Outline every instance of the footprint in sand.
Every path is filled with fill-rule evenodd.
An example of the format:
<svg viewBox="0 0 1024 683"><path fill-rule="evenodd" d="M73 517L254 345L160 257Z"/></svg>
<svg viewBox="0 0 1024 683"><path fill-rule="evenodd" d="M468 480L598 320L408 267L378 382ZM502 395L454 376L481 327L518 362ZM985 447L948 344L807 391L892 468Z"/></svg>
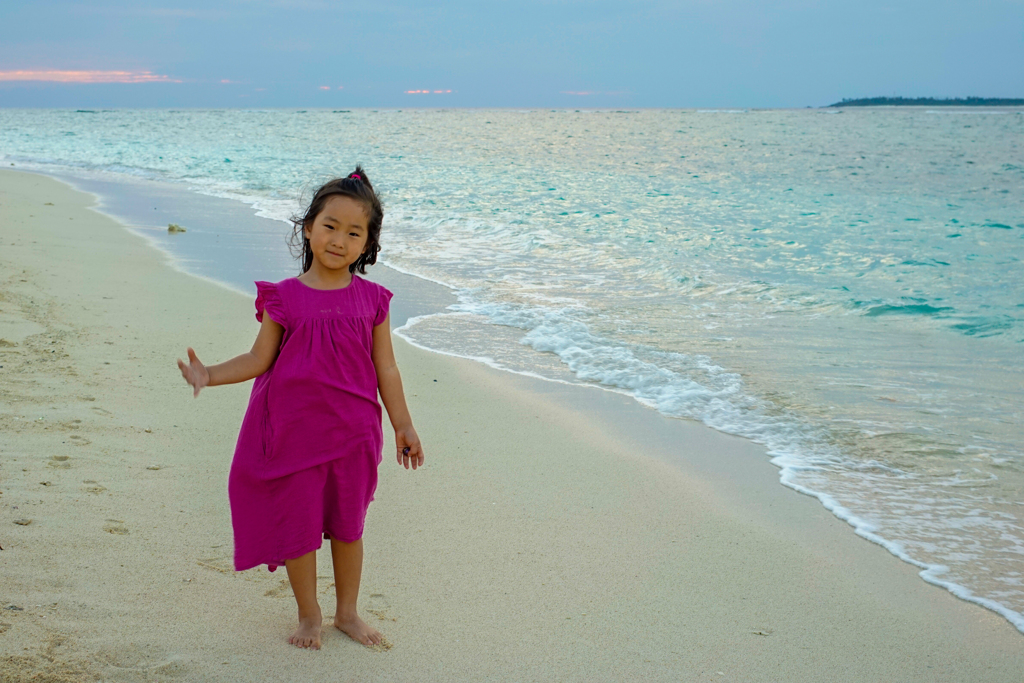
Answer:
<svg viewBox="0 0 1024 683"><path fill-rule="evenodd" d="M103 492L107 490L106 488L94 480L83 480L82 484L85 484L84 491L88 493L98 494Z"/></svg>
<svg viewBox="0 0 1024 683"><path fill-rule="evenodd" d="M227 574L234 574L233 561L230 556L220 556L211 558L198 559L196 563L205 568Z"/></svg>
<svg viewBox="0 0 1024 683"><path fill-rule="evenodd" d="M83 437L76 435L70 435L68 438L71 444L79 446L89 445L91 441Z"/></svg>
<svg viewBox="0 0 1024 683"><path fill-rule="evenodd" d="M292 596L292 592L289 580L285 579L279 581L278 585L264 593L266 597L271 597L275 598L282 597L288 597Z"/></svg>
<svg viewBox="0 0 1024 683"><path fill-rule="evenodd" d="M49 681L56 682L108 680L96 671L93 663L81 657L67 636L44 627L46 634L42 642L36 642L39 634L34 634L33 643L39 647L23 647L21 654L4 656L0 662L0 671L7 675L2 680L37 681Z"/></svg>
<svg viewBox="0 0 1024 683"><path fill-rule="evenodd" d="M98 663L126 672L132 672L132 679L140 675L143 680L148 680L153 676L172 677L180 677L189 674L188 668L180 656L167 654L163 648L153 645L121 644L110 646L98 652L95 658Z"/></svg>
<svg viewBox="0 0 1024 683"><path fill-rule="evenodd" d="M71 465L69 456L63 455L53 455L48 463L50 467L58 469L69 469Z"/></svg>
<svg viewBox="0 0 1024 683"><path fill-rule="evenodd" d="M94 406L90 409L97 413L106 416L112 416L111 412L99 407Z"/></svg>
<svg viewBox="0 0 1024 683"><path fill-rule="evenodd" d="M367 607L371 609L381 610L385 610L390 607L390 603L384 594L380 593L371 593L366 603Z"/></svg>
<svg viewBox="0 0 1024 683"><path fill-rule="evenodd" d="M390 603L384 594L378 593L372 593L364 603L366 611L374 616L378 619L384 621L397 621L397 619L389 614Z"/></svg>
<svg viewBox="0 0 1024 683"><path fill-rule="evenodd" d="M105 524L103 530L109 533L119 535L125 535L129 534L129 530L124 521L125 520L107 519Z"/></svg>

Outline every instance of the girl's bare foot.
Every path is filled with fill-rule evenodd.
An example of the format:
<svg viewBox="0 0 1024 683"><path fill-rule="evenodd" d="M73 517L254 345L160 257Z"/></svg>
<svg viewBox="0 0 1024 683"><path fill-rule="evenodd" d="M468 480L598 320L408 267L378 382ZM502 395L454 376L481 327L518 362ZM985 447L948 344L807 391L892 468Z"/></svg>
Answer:
<svg viewBox="0 0 1024 683"><path fill-rule="evenodd" d="M354 640L368 646L377 645L381 644L383 637L381 633L364 622L357 614L353 613L347 616L340 613L335 615L334 626L345 633Z"/></svg>
<svg viewBox="0 0 1024 683"><path fill-rule="evenodd" d="M321 649L321 630L322 618L320 612L305 618L300 618L298 629L293 633L288 642L300 648L304 648Z"/></svg>

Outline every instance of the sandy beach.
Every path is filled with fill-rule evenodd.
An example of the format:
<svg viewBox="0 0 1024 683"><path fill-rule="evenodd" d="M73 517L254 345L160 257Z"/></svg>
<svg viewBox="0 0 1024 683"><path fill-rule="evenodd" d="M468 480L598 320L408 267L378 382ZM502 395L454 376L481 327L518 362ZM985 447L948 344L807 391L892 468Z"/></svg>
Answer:
<svg viewBox="0 0 1024 683"><path fill-rule="evenodd" d="M194 401L174 362L190 344L206 363L224 360L249 349L258 329L251 299L169 267L163 254L114 220L94 210L95 198L45 176L3 170L0 174L0 609L0 679L51 681L266 681L305 679L365 681L1019 681L1024 670L1024 636L1000 616L920 580L915 569L857 535L817 502L781 486L762 447L694 423L666 418L622 395L501 372L475 362L429 353L394 338L409 405L427 453L425 468L406 472L386 455L367 521L360 612L387 636L390 648L369 649L326 627L322 651L301 651L285 642L295 623L295 605L283 570L234 572L226 476L251 384L210 388ZM334 612L329 550L321 549L319 591L326 618ZM393 451L385 421L385 455Z"/></svg>

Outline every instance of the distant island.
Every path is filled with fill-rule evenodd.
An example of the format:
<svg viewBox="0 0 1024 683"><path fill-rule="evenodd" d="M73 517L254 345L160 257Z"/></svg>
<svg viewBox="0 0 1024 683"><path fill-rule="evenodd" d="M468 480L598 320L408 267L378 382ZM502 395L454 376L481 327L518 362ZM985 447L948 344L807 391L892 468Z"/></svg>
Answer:
<svg viewBox="0 0 1024 683"><path fill-rule="evenodd" d="M967 97L968 98L914 98L892 97L875 97L871 98L847 99L828 105L829 108L842 107L869 106L1024 106L1024 99Z"/></svg>

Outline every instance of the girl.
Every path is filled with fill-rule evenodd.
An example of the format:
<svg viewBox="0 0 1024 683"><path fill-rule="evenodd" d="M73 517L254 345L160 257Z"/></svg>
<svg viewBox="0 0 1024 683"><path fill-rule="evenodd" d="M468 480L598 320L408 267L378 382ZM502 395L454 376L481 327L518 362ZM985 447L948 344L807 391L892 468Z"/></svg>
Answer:
<svg viewBox="0 0 1024 683"><path fill-rule="evenodd" d="M383 636L359 617L356 610L363 556L362 536L365 516L376 487L383 442L378 391L394 428L398 464L415 469L423 465L425 456L408 411L391 341L389 319L390 291L353 274L376 262L383 214L381 204L361 166L345 178L332 180L317 190L304 216L292 218L294 245L302 244L302 274L277 283L257 282L256 317L262 325L250 352L207 368L188 347L188 364L179 359L178 366L197 397L203 387L241 382L256 378L236 446L228 484L235 543L234 561L237 572L265 563L271 571L284 564L298 605L299 627L288 641L298 647L320 649L321 611L316 598L316 552L325 537L330 539L337 597L334 625L361 644L378 645Z"/></svg>

